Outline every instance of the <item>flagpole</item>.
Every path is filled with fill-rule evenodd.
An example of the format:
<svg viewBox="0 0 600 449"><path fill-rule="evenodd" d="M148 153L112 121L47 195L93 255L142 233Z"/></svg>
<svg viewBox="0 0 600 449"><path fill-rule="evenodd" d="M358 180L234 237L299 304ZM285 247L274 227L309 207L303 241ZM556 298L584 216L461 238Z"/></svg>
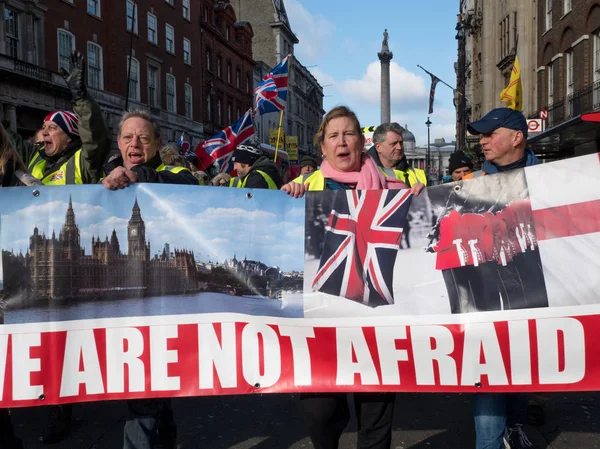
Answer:
<svg viewBox="0 0 600 449"><path fill-rule="evenodd" d="M274 158L274 162L276 162L277 161L278 149L281 133L282 123L283 118L283 114L284 110L282 109L280 113L280 117L278 129L278 133L277 138Z"/></svg>
<svg viewBox="0 0 600 449"><path fill-rule="evenodd" d="M455 92L459 94L465 98L467 100L472 103L472 101L465 95L461 92L444 81L438 77L434 75L439 81L451 89ZM432 74L421 66L419 65L416 66L420 68L424 71L431 76Z"/></svg>

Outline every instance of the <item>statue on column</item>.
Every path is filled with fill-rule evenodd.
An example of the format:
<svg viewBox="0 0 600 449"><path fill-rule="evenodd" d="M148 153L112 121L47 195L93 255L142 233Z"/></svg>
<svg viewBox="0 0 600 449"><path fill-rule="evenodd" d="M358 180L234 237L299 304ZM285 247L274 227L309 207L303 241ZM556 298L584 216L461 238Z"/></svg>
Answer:
<svg viewBox="0 0 600 449"><path fill-rule="evenodd" d="M383 34L384 36L383 42L382 43L384 47L387 47L388 45L388 34L387 29L385 29Z"/></svg>

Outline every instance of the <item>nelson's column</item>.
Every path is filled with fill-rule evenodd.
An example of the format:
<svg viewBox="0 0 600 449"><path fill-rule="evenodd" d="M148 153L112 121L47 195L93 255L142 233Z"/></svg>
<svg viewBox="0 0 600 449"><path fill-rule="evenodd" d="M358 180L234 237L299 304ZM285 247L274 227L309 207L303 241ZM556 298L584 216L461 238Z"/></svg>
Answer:
<svg viewBox="0 0 600 449"><path fill-rule="evenodd" d="M381 66L381 123L389 123L391 119L390 92L390 62L393 57L393 53L389 50L388 43L388 33L386 28L384 32L384 37L381 50L378 54Z"/></svg>

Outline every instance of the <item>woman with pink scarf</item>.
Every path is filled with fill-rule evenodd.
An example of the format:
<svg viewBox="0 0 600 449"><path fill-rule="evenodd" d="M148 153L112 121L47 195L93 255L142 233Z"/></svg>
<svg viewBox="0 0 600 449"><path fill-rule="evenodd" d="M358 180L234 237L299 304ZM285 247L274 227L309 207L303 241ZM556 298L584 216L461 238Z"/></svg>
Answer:
<svg viewBox="0 0 600 449"><path fill-rule="evenodd" d="M385 177L371 158L363 153L364 139L361 127L355 113L345 106L338 106L326 114L315 137L315 144L321 147L324 159L319 170L299 177L281 188L290 195L297 198L303 196L306 190L388 189L407 189L406 184L394 178ZM310 437L315 449L338 449L339 439L350 419L350 415L346 393L310 393L300 395L301 404ZM353 393L358 425L357 449L389 449L391 444L392 422L395 398L395 393ZM417 184L412 193L417 194L423 188L422 184Z"/></svg>
<svg viewBox="0 0 600 449"><path fill-rule="evenodd" d="M355 113L345 106L338 106L326 114L315 136L315 144L321 148L324 159L319 169L308 175L300 176L281 188L289 194L297 198L302 197L305 191L326 190L371 189L404 189L408 188L403 182L394 178L386 177L378 168L376 164L367 154L363 153L364 139L360 125ZM422 185L415 185L412 193L418 194L423 187Z"/></svg>

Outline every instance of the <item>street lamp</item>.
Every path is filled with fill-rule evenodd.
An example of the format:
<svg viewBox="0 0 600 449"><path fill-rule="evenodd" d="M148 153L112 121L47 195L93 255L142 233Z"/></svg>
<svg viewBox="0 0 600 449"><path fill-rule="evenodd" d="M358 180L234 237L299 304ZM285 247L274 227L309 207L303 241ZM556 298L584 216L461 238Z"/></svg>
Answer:
<svg viewBox="0 0 600 449"><path fill-rule="evenodd" d="M425 123L428 129L427 134L427 143L426 164L426 173L427 179L429 179L430 167L430 127L432 123L429 117L428 117L426 122Z"/></svg>

